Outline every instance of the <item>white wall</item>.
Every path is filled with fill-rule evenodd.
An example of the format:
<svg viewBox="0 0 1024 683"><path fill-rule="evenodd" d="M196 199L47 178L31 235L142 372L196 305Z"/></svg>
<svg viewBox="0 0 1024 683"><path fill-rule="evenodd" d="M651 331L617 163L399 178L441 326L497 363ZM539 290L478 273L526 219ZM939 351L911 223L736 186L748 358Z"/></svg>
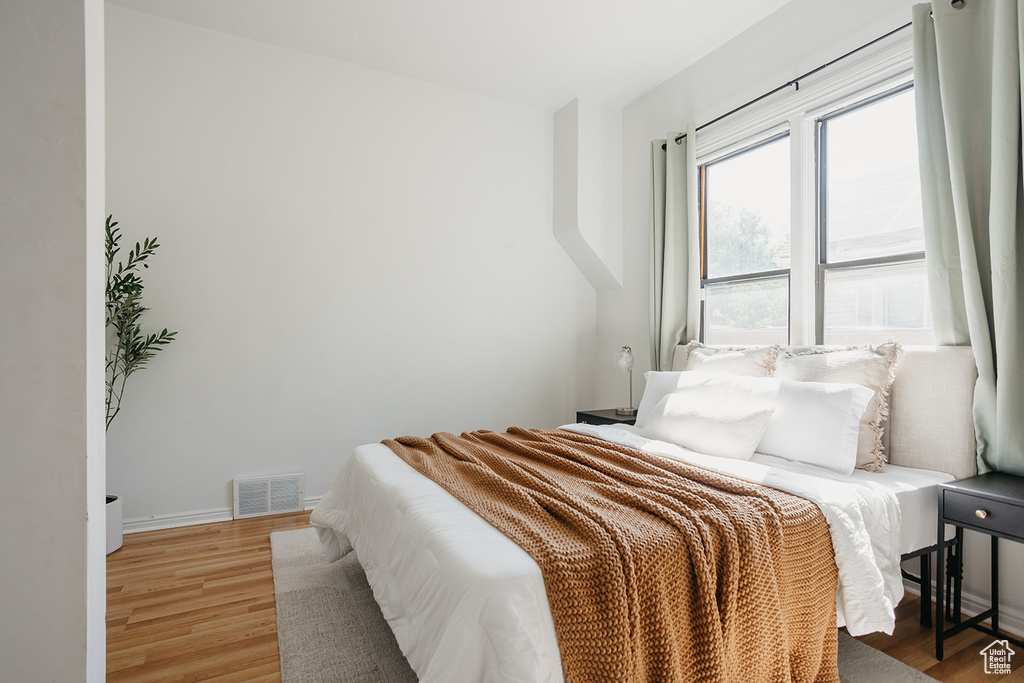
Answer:
<svg viewBox="0 0 1024 683"><path fill-rule="evenodd" d="M688 121L699 125L910 21L910 8L918 0L869 0L857 4L818 0L793 0L725 45L623 108L623 192L624 260L623 289L599 291L597 349L616 348L624 343L632 346L636 357L636 395L643 393L642 373L650 368L648 326L650 140L664 138L667 131L685 130ZM1013 618L1004 625L1024 633L1024 576L1009 569L1024 564L1024 546L1003 542L1001 549L1002 603ZM987 542L968 531L968 554L966 558L967 592L984 597L989 595ZM597 373L597 404L610 407L619 403L624 392L619 376Z"/></svg>
<svg viewBox="0 0 1024 683"><path fill-rule="evenodd" d="M124 495L126 520L228 508L232 477L300 471L307 475L307 496L325 494L342 456L358 444L406 434L564 424L592 402L596 294L556 242L551 230L552 128L550 114L108 6L107 22L108 207L132 241L157 234L162 245L145 276L148 325L177 329L180 337L127 385L124 409L108 431L109 489Z"/></svg>
<svg viewBox="0 0 1024 683"><path fill-rule="evenodd" d="M103 106L103 1L17 0L0 4L0 216L0 456L4 469L0 486L0 681L103 681L105 672L104 449L102 414L103 329L102 320Z"/></svg>

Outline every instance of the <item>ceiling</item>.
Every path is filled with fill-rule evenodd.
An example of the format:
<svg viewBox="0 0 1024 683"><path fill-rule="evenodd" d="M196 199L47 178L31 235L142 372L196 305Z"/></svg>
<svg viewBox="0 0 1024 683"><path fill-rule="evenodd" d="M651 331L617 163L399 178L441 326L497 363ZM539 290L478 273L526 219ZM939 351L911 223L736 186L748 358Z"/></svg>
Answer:
<svg viewBox="0 0 1024 683"><path fill-rule="evenodd" d="M115 4L210 29L529 106L555 110L577 97L615 106L624 105L735 36L790 0L207 0L107 0Z"/></svg>

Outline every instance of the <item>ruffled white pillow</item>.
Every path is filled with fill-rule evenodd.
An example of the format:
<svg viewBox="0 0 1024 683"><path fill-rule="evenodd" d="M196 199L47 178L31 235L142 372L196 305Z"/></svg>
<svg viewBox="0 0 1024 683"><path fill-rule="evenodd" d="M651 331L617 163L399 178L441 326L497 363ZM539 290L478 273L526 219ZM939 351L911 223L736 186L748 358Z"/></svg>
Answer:
<svg viewBox="0 0 1024 683"><path fill-rule="evenodd" d="M715 372L757 377L769 377L774 374L776 362L781 350L781 346L775 345L756 347L711 347L692 340L686 346L686 361L683 369L690 371Z"/></svg>

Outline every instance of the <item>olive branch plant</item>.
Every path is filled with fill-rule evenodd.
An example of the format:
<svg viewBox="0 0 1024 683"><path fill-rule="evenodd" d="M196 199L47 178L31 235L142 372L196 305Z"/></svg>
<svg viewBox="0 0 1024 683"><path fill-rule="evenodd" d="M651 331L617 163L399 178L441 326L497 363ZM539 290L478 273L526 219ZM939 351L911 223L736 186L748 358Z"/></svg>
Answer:
<svg viewBox="0 0 1024 683"><path fill-rule="evenodd" d="M106 218L106 327L114 332L108 339L106 358L106 429L120 410L127 378L147 365L148 361L174 339L177 332L170 332L165 328L158 333L144 334L141 329L141 317L148 309L142 305L143 284L139 268L149 268L146 262L159 246L156 238L147 238L129 251L127 261L113 263L120 250L121 233L111 215Z"/></svg>

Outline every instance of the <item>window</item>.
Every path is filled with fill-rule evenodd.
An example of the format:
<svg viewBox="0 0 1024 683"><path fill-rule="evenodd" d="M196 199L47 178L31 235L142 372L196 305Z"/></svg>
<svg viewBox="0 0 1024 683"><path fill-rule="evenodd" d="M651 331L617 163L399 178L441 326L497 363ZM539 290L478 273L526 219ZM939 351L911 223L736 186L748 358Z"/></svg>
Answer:
<svg viewBox="0 0 1024 683"><path fill-rule="evenodd" d="M786 344L789 340L789 271L790 249L789 190L789 135L781 135L731 154L701 168L701 230L705 246L702 250L702 285L704 289L703 324L705 342L717 344L749 344L767 341Z"/></svg>
<svg viewBox="0 0 1024 683"><path fill-rule="evenodd" d="M781 99L764 103L700 132L697 139L701 265L701 339L709 344L855 344L896 339L909 344L933 344L926 274L910 45L908 40L883 48L834 76L799 88Z"/></svg>
<svg viewBox="0 0 1024 683"><path fill-rule="evenodd" d="M906 343L932 343L932 337L924 254L924 241L918 161L914 96L911 88L904 88L843 109L817 121L819 234L817 339L826 344L864 343L894 337Z"/></svg>

